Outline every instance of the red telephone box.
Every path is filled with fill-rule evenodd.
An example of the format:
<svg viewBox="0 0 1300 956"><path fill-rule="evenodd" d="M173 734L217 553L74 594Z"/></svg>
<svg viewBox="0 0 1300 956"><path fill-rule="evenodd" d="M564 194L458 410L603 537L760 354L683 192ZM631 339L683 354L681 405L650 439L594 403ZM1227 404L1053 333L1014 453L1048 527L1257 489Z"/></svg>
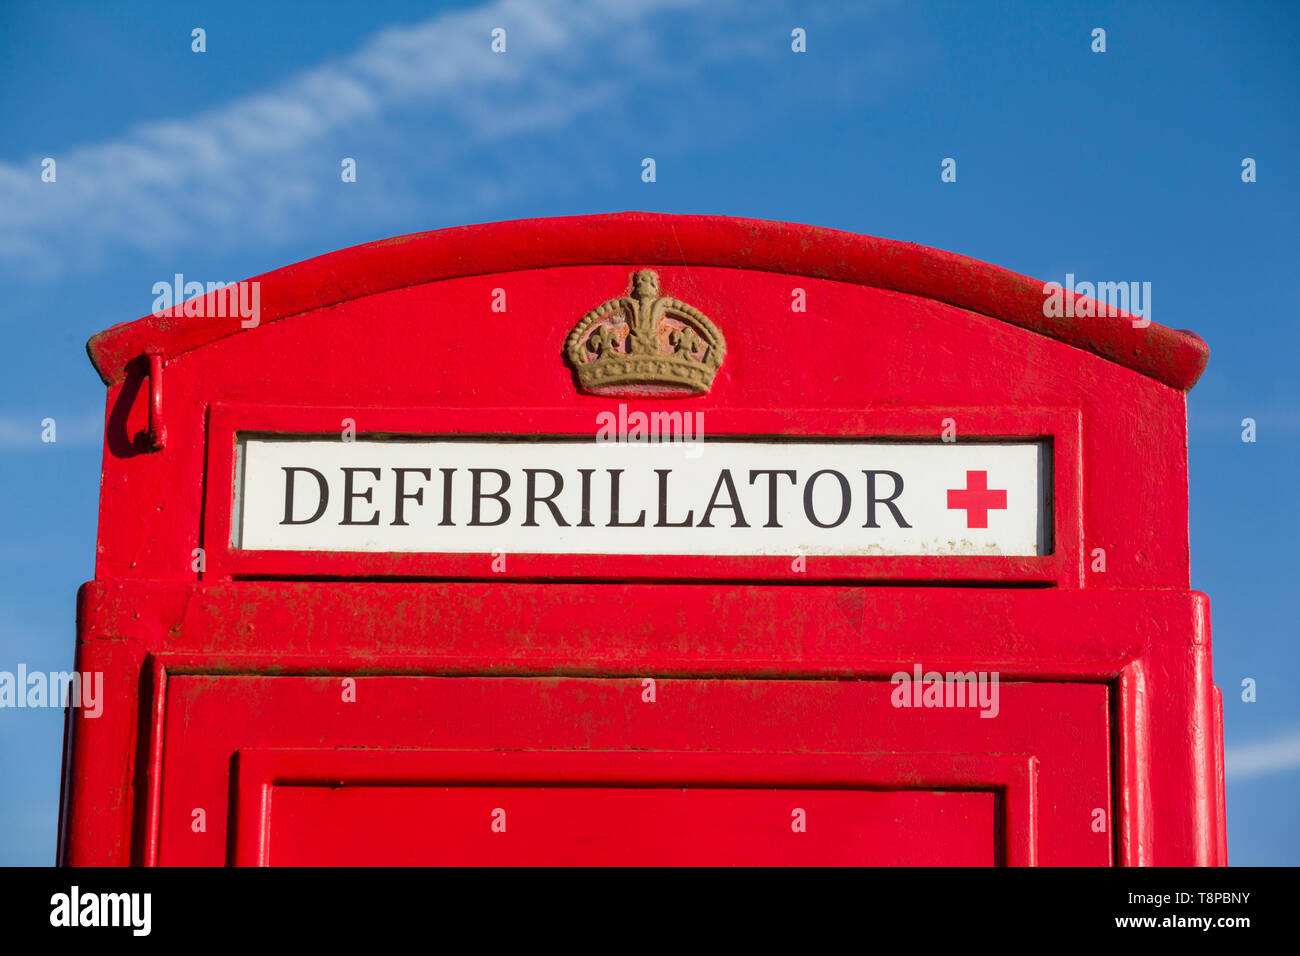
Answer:
<svg viewBox="0 0 1300 956"><path fill-rule="evenodd" d="M913 245L804 226L725 218L632 213L471 226L370 243L288 267L95 335L88 352L109 389L96 574L78 595L78 669L104 672L108 704L98 718L72 711L66 748L59 860L72 864L530 863L1225 864L1221 697L1212 682L1207 597L1189 589L1185 396L1208 360L1203 341L1072 296L986 264Z"/></svg>

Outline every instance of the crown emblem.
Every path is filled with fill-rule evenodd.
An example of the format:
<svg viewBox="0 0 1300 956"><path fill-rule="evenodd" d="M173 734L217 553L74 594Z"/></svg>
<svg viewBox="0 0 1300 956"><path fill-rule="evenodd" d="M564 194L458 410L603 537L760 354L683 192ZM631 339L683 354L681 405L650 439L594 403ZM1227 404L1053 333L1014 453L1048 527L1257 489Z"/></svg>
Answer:
<svg viewBox="0 0 1300 956"><path fill-rule="evenodd" d="M644 269L632 274L630 295L609 300L583 316L567 337L566 352L582 390L596 394L653 395L687 395L707 392L725 355L725 340L715 325L698 310L677 299L660 295L659 276L654 270Z"/></svg>

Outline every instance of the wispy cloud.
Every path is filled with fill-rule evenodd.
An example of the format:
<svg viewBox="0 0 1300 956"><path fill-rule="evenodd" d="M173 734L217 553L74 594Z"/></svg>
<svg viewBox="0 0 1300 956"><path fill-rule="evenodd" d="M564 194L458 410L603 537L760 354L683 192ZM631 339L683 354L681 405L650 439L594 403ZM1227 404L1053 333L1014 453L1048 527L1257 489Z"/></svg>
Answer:
<svg viewBox="0 0 1300 956"><path fill-rule="evenodd" d="M1225 754L1226 774L1230 781L1235 782L1256 777L1300 769L1300 730L1291 734L1227 749Z"/></svg>
<svg viewBox="0 0 1300 956"><path fill-rule="evenodd" d="M643 83L661 81L684 69L646 20L685 5L681 0L500 0L481 8L447 13L412 25L380 31L347 56L297 74L269 90L192 117L136 126L113 140L78 147L57 157L57 182L40 182L40 155L20 163L0 163L0 257L15 273L46 279L67 271L94 270L113 252L174 253L199 244L268 242L314 235L328 191L339 194L339 160L378 143L401 155L395 167L417 167L461 203L492 204L508 186L496 175L474 180L469 152L530 131L564 128L586 113L616 104ZM726 42L702 49L702 59L753 55L756 46L744 41L744 12L727 4L737 25ZM391 190L379 193L365 213L379 217L404 210L402 198ZM491 30L507 28L507 54L494 56L489 49ZM359 178L377 175L373 157L368 168L359 162Z"/></svg>

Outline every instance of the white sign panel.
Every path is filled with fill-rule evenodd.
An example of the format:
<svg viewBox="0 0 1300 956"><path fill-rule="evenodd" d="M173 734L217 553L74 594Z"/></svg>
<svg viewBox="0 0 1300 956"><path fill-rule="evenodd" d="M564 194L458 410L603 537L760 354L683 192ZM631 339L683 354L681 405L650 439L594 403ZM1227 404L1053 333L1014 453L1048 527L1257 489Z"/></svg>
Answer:
<svg viewBox="0 0 1300 956"><path fill-rule="evenodd" d="M240 442L233 546L244 549L306 551L718 555L1041 555L1050 550L1050 473L1045 442L975 443L844 441L715 440L632 443L548 439L509 441L422 439L352 441L249 436Z"/></svg>

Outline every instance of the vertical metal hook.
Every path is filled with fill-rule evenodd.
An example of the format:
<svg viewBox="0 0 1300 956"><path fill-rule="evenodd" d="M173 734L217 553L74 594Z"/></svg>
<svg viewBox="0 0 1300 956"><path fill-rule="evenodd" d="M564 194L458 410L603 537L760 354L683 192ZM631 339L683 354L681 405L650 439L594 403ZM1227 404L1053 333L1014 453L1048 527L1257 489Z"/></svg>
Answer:
<svg viewBox="0 0 1300 956"><path fill-rule="evenodd" d="M149 395L147 440L151 450L161 450L165 447L166 431L162 421L162 370L166 362L161 351L149 351L145 353L148 361L149 379Z"/></svg>

